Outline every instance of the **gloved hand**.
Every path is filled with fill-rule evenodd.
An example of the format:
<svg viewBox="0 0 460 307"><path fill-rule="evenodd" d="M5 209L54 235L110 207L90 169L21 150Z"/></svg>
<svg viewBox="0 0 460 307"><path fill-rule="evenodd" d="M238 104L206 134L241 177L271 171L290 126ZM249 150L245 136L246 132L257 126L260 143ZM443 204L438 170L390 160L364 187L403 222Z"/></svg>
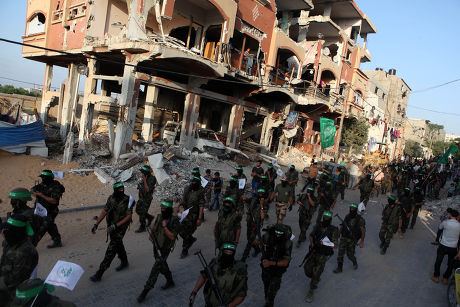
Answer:
<svg viewBox="0 0 460 307"><path fill-rule="evenodd" d="M91 230L91 231L94 235L96 231L98 227L98 225L96 224L94 224Z"/></svg>
<svg viewBox="0 0 460 307"><path fill-rule="evenodd" d="M195 298L197 293L194 291L192 291L189 298L189 305L190 307L194 305Z"/></svg>
<svg viewBox="0 0 460 307"><path fill-rule="evenodd" d="M116 228L116 226L117 225L113 224L108 227L108 231L109 233L115 230Z"/></svg>

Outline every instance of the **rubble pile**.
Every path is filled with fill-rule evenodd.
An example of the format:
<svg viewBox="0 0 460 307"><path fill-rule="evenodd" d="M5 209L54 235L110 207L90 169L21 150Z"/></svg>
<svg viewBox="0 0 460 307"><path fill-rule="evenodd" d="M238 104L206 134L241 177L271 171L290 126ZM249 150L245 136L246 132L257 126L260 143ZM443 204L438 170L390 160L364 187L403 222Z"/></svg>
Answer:
<svg viewBox="0 0 460 307"><path fill-rule="evenodd" d="M290 148L289 151L285 152L282 153L278 160L279 164L283 165L287 165L291 164L296 166L296 169L301 170L309 166L311 162L311 158L306 154L300 150L296 148Z"/></svg>
<svg viewBox="0 0 460 307"><path fill-rule="evenodd" d="M458 210L460 210L460 195L459 195L449 198L442 198L438 200L428 201L425 202L424 208L427 212L428 210L428 215L431 217L437 218L441 216L449 207Z"/></svg>

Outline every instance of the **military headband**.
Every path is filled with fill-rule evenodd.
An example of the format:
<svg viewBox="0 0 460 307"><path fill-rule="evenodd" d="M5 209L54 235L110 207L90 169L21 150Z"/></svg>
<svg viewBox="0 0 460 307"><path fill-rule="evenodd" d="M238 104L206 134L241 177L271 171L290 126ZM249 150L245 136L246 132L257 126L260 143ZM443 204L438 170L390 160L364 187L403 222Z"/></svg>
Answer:
<svg viewBox="0 0 460 307"><path fill-rule="evenodd" d="M172 208L173 207L172 203L166 201L162 201L161 205L165 207Z"/></svg>
<svg viewBox="0 0 460 307"><path fill-rule="evenodd" d="M330 212L325 211L323 214L323 216L331 217L332 219L332 213Z"/></svg>
<svg viewBox="0 0 460 307"><path fill-rule="evenodd" d="M55 290L54 286L47 284L43 284L39 286L31 289L26 290L22 290L16 289L16 297L19 299L27 299L32 298L38 295L43 289L44 288L46 288L48 292L52 292Z"/></svg>
<svg viewBox="0 0 460 307"><path fill-rule="evenodd" d="M406 187L405 190L410 191L412 190L408 187Z"/></svg>
<svg viewBox="0 0 460 307"><path fill-rule="evenodd" d="M279 230L275 230L275 234L280 235L284 234L284 232Z"/></svg>
<svg viewBox="0 0 460 307"><path fill-rule="evenodd" d="M34 232L29 222L25 222L14 219L10 217L7 221L7 224L17 227L26 227L26 231L28 236L33 236L34 234Z"/></svg>
<svg viewBox="0 0 460 307"><path fill-rule="evenodd" d="M201 183L201 178L194 176L192 180L192 181L195 180L200 181Z"/></svg>
<svg viewBox="0 0 460 307"><path fill-rule="evenodd" d="M192 173L200 173L200 171L198 170L194 170L196 169L192 170Z"/></svg>
<svg viewBox="0 0 460 307"><path fill-rule="evenodd" d="M124 184L121 182L117 182L113 185L113 189L118 189L116 188L124 187Z"/></svg>
<svg viewBox="0 0 460 307"><path fill-rule="evenodd" d="M310 191L314 191L314 188L310 187L308 187L307 190Z"/></svg>
<svg viewBox="0 0 460 307"><path fill-rule="evenodd" d="M262 179L266 179L269 178L265 175L261 176Z"/></svg>
<svg viewBox="0 0 460 307"><path fill-rule="evenodd" d="M274 166L271 164L269 164L268 167L270 169L272 169Z"/></svg>
<svg viewBox="0 0 460 307"><path fill-rule="evenodd" d="M235 204L235 200L231 197L227 197L223 200L225 201L223 202L228 201L232 203Z"/></svg>
<svg viewBox="0 0 460 307"><path fill-rule="evenodd" d="M352 203L351 205L350 203L350 207L352 207L358 209L358 205L354 203Z"/></svg>
<svg viewBox="0 0 460 307"><path fill-rule="evenodd" d="M225 250L230 250L234 251L236 250L236 246L233 244L229 243L225 243L222 245L222 249Z"/></svg>
<svg viewBox="0 0 460 307"><path fill-rule="evenodd" d="M236 170L242 170L244 169L240 166L236 167Z"/></svg>
<svg viewBox="0 0 460 307"><path fill-rule="evenodd" d="M149 166L145 165L140 169L147 172L151 172L151 168Z"/></svg>
<svg viewBox="0 0 460 307"><path fill-rule="evenodd" d="M392 195L388 196L388 199L390 199L394 201L396 201L396 197Z"/></svg>
<svg viewBox="0 0 460 307"><path fill-rule="evenodd" d="M234 182L238 182L238 179L236 177L232 176L231 175L231 180L236 181Z"/></svg>
<svg viewBox="0 0 460 307"><path fill-rule="evenodd" d="M10 192L9 194L9 198L16 198L31 197L32 193L26 193Z"/></svg>
<svg viewBox="0 0 460 307"><path fill-rule="evenodd" d="M46 171L42 171L40 176L45 176L54 177L53 173L51 172Z"/></svg>
<svg viewBox="0 0 460 307"><path fill-rule="evenodd" d="M266 192L265 189L261 188L262 189L258 189L257 192L260 193L265 193Z"/></svg>
<svg viewBox="0 0 460 307"><path fill-rule="evenodd" d="M329 185L333 183L331 181L327 181L327 182L325 183Z"/></svg>

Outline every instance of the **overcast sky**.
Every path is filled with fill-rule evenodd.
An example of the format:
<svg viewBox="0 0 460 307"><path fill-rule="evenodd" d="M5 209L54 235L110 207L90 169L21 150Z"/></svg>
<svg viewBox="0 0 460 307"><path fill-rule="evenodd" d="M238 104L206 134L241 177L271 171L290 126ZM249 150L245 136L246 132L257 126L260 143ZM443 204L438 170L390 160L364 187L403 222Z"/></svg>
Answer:
<svg viewBox="0 0 460 307"><path fill-rule="evenodd" d="M460 78L459 64L460 50L460 24L459 20L460 0L444 0L436 2L425 0L355 0L363 12L367 14L378 30L377 34L369 35L368 48L372 56L372 62L362 65L361 69L373 69L380 67L386 69L395 68L398 75L404 79L414 92L411 95L407 115L411 118L423 118L445 126L446 131L460 136L460 107L459 98L460 82L455 83L429 91L417 93L415 91L420 90ZM43 83L44 64L21 58L21 47L0 42L0 84L10 84L23 87L41 87ZM20 41L25 29L26 0L3 1L0 13L0 37ZM52 86L57 87L66 79L66 70L62 68L55 68ZM7 78L35 83L36 85L11 81L3 78ZM437 113L417 108L433 110L444 113Z"/></svg>

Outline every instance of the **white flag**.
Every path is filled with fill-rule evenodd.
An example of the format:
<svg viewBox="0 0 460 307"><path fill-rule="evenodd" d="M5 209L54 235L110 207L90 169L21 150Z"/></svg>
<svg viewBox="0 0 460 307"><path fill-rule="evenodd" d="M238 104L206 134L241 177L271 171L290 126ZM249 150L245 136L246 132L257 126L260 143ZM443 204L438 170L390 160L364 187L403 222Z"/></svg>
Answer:
<svg viewBox="0 0 460 307"><path fill-rule="evenodd" d="M361 202L358 206L358 211L361 212L366 210L366 208L363 202Z"/></svg>
<svg viewBox="0 0 460 307"><path fill-rule="evenodd" d="M59 260L55 265L45 281L45 283L57 286L64 287L72 291L82 275L84 271L79 265L69 262Z"/></svg>
<svg viewBox="0 0 460 307"><path fill-rule="evenodd" d="M131 208L135 200L134 196L133 195L131 191L129 198L129 203L128 208Z"/></svg>
<svg viewBox="0 0 460 307"><path fill-rule="evenodd" d="M293 241L295 239L295 235L293 234L291 234L290 240Z"/></svg>
<svg viewBox="0 0 460 307"><path fill-rule="evenodd" d="M47 215L47 210L44 206L37 202L36 205L35 209L34 214L42 217L46 217Z"/></svg>
<svg viewBox="0 0 460 307"><path fill-rule="evenodd" d="M29 278L29 279L33 279L37 278L38 274L38 264L34 269Z"/></svg>
<svg viewBox="0 0 460 307"><path fill-rule="evenodd" d="M245 189L246 181L246 179L244 178L240 179L239 178L238 184L239 182L239 189L241 190Z"/></svg>
<svg viewBox="0 0 460 307"><path fill-rule="evenodd" d="M323 245L331 247L334 247L334 243L330 241L330 240L327 236L325 237L321 240L321 241Z"/></svg>
<svg viewBox="0 0 460 307"><path fill-rule="evenodd" d="M185 218L186 218L189 213L190 209L188 209L186 210L178 213L178 217L180 218L180 223L182 223Z"/></svg>
<svg viewBox="0 0 460 307"><path fill-rule="evenodd" d="M52 172L54 176L55 177L61 179L63 179L64 173L63 171L52 171Z"/></svg>
<svg viewBox="0 0 460 307"><path fill-rule="evenodd" d="M208 184L208 182L202 175L201 177L201 184L203 188L207 186L206 185Z"/></svg>

